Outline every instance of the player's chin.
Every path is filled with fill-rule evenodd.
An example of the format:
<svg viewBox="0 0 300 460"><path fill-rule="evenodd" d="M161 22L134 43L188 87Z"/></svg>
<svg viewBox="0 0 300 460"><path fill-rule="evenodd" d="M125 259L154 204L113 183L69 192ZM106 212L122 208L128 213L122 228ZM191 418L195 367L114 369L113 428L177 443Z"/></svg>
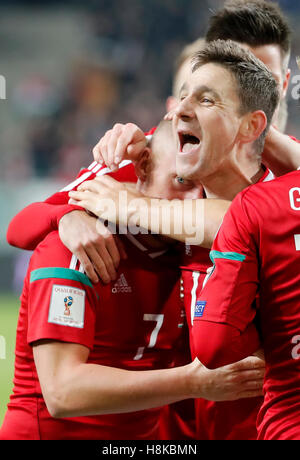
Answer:
<svg viewBox="0 0 300 460"><path fill-rule="evenodd" d="M194 161L188 161L182 157L177 156L176 161L176 170L178 177L188 180L194 180L192 179L196 176L197 170L197 163Z"/></svg>

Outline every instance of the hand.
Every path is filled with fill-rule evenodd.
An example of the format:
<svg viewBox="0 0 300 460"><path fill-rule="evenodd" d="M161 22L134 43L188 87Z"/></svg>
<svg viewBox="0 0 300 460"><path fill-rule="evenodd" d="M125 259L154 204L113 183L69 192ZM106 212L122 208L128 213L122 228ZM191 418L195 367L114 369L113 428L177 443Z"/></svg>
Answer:
<svg viewBox="0 0 300 460"><path fill-rule="evenodd" d="M121 205L126 222L120 222L126 224L127 222L127 215L125 207L130 204L132 199L143 197L136 189L136 187L131 184L125 185L106 175L101 177L98 177L91 181L86 181L79 186L77 190L69 193L72 203L78 205L103 219L113 223L119 223L119 211ZM121 192L126 192L126 203L120 205L119 201ZM107 206L106 200L110 200L114 202L114 206Z"/></svg>
<svg viewBox="0 0 300 460"><path fill-rule="evenodd" d="M60 238L63 243L78 259L82 265L86 274L95 285L99 282L99 278L106 284L117 279L117 270L121 259L127 258L124 248L120 240L112 235L108 230L97 218L90 216L84 211L73 211L62 218L59 223L59 232Z"/></svg>
<svg viewBox="0 0 300 460"><path fill-rule="evenodd" d="M203 366L197 358L192 364L192 379L194 387L192 393L195 398L203 398L212 401L232 401L240 399L256 397L264 395L262 390L265 371L265 361L256 357L249 357L241 361L227 366L225 366L214 370L210 370Z"/></svg>
<svg viewBox="0 0 300 460"><path fill-rule="evenodd" d="M94 160L101 164L105 164L113 171L117 169L119 164L124 160L136 161L147 146L147 140L145 135L141 129L134 124L130 123L125 125L117 124L103 136L93 150Z"/></svg>
<svg viewBox="0 0 300 460"><path fill-rule="evenodd" d="M176 113L176 108L172 110L165 115L164 118L165 121L173 121L173 119Z"/></svg>

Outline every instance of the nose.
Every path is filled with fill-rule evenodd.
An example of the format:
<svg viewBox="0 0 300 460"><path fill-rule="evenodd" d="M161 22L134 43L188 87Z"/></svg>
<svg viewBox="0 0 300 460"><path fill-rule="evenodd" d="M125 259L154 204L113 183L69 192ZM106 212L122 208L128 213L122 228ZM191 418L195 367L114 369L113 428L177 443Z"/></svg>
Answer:
<svg viewBox="0 0 300 460"><path fill-rule="evenodd" d="M182 99L178 105L175 111L177 118L182 119L184 120L194 118L195 114L191 97L187 97L183 99Z"/></svg>

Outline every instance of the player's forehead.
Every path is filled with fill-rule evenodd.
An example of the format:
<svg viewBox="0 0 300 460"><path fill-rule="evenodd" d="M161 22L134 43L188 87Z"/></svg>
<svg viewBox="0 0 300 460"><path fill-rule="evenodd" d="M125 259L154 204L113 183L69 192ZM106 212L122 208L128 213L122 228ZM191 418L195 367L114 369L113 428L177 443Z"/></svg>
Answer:
<svg viewBox="0 0 300 460"><path fill-rule="evenodd" d="M192 65L192 61L191 57L189 57L183 62L177 72L175 79L174 89L174 93L173 95L178 98L180 94L181 89L186 80L188 80L189 77L191 73Z"/></svg>
<svg viewBox="0 0 300 460"><path fill-rule="evenodd" d="M237 88L235 79L231 72L222 65L214 63L207 63L191 73L189 80L186 81L181 90L181 96L189 94L191 95L198 96L205 92L205 93L209 92L215 96L215 98L221 100L231 98L236 94Z"/></svg>

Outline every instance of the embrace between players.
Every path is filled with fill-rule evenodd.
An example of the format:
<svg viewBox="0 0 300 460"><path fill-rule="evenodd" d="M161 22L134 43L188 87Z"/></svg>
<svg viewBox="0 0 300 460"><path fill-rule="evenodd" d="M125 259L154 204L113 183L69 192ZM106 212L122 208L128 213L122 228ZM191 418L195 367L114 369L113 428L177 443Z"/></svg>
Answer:
<svg viewBox="0 0 300 460"><path fill-rule="evenodd" d="M0 434L0 439L255 439L298 439L298 360L292 358L290 343L298 334L297 301L299 233L297 199L292 207L288 197L300 194L298 171L276 180L263 161L278 175L297 169L300 164L300 145L277 129L282 121L289 76L290 30L280 11L271 2L233 1L212 18L206 45L194 54L166 120L162 121L149 140L136 125L116 125L94 148L95 163L80 173L75 182L43 203L37 203L23 210L11 223L8 232L9 243L34 250L23 291L17 335L14 390ZM190 235L162 234L112 235L97 218L102 199L109 198L118 204L121 191L126 191L129 205L123 214L111 214L111 222L123 227L122 218L138 214L141 228L163 234L162 226L151 228L150 204L160 212L174 199L170 221L174 223L181 200L191 201L190 228L197 220L197 203L201 203L204 234L198 245L182 245ZM265 368L262 347L267 357L263 399L262 388ZM223 223L210 254L209 249L224 217Z"/></svg>

